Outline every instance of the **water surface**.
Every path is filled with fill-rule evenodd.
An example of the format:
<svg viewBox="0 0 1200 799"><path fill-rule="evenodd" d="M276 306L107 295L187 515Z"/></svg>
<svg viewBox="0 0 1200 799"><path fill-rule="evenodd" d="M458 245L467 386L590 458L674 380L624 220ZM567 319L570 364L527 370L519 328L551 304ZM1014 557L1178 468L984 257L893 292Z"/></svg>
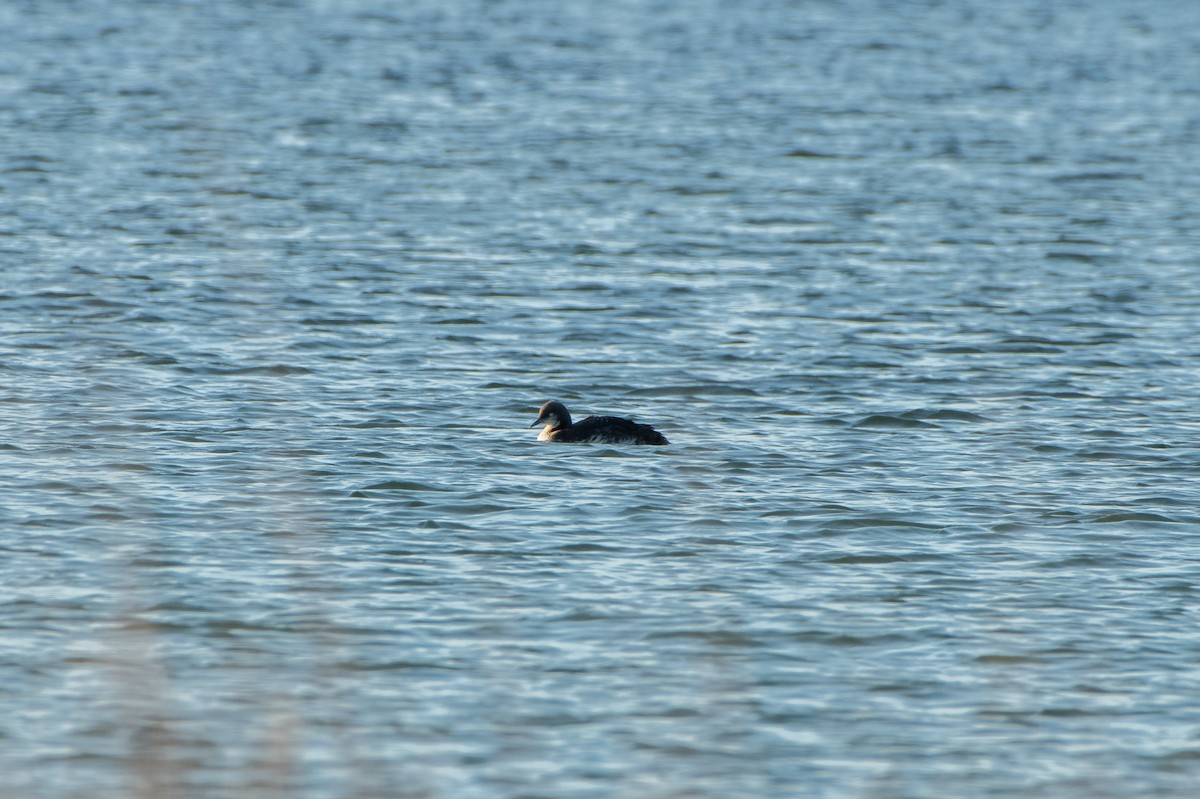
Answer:
<svg viewBox="0 0 1200 799"><path fill-rule="evenodd" d="M0 6L0 603L0 797L240 796L337 797L1190 797L1200 776L1200 646L1196 638L1200 517L1200 297L1195 210L1200 202L1200 7L1188 2L607 2L117 2L103 6L57 0ZM575 412L628 414L665 432L672 447L545 446L527 426L551 397Z"/></svg>

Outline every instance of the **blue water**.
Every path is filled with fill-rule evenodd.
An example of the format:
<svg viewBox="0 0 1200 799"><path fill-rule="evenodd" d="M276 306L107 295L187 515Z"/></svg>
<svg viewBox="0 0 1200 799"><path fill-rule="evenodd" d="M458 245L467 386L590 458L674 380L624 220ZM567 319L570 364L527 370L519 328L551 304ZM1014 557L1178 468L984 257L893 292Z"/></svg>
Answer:
<svg viewBox="0 0 1200 799"><path fill-rule="evenodd" d="M0 798L120 797L683 798L1193 797L1200 776L1200 232L1200 5L1189 2L633 1L76 2L0 3ZM542 445L528 426L545 400L655 425L671 447Z"/></svg>

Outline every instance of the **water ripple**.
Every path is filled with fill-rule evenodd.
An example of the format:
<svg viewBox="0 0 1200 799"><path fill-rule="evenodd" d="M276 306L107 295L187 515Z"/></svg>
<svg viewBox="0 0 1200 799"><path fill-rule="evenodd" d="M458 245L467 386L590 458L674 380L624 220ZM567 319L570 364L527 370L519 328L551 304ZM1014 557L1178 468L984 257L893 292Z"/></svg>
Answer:
<svg viewBox="0 0 1200 799"><path fill-rule="evenodd" d="M0 796L603 796L1191 796L1199 774L1191 620L1196 597L1197 480L1195 180L1177 165L1195 163L1195 10L1167 0L1044 10L1027 4L715 3L606 4L260 3L218 0L202 5L105 4L104 13L32 3L0 6L1 209L0 423L4 677ZM546 446L526 427L546 398L655 424L672 447Z"/></svg>

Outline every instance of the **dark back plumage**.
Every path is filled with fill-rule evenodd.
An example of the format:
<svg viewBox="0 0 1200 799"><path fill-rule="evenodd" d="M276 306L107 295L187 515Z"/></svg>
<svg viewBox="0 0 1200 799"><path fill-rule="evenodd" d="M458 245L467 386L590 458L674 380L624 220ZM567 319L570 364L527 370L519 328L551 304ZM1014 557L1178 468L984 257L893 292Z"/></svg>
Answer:
<svg viewBox="0 0 1200 799"><path fill-rule="evenodd" d="M669 441L650 425L640 424L624 418L612 416L590 416L572 425L570 414L561 402L551 401L544 404L537 420L531 427L543 423L547 425L538 439L562 443L593 443L667 445Z"/></svg>
<svg viewBox="0 0 1200 799"><path fill-rule="evenodd" d="M649 425L636 423L628 419L611 416L590 416L552 435L553 440L565 442L624 443L663 445L669 443L665 437Z"/></svg>

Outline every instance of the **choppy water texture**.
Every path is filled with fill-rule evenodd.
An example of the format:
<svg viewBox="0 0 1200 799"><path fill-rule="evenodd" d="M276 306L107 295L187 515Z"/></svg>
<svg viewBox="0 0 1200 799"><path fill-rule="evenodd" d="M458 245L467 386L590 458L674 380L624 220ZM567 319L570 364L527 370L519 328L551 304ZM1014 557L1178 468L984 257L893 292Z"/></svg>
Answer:
<svg viewBox="0 0 1200 799"><path fill-rule="evenodd" d="M1200 237L1200 4L1189 2L608 1L38 2L0 4L0 469L0 797L633 797L1192 797L1200 777L1200 511ZM665 432L671 447L545 446L527 426L551 397L585 413L628 414Z"/></svg>

